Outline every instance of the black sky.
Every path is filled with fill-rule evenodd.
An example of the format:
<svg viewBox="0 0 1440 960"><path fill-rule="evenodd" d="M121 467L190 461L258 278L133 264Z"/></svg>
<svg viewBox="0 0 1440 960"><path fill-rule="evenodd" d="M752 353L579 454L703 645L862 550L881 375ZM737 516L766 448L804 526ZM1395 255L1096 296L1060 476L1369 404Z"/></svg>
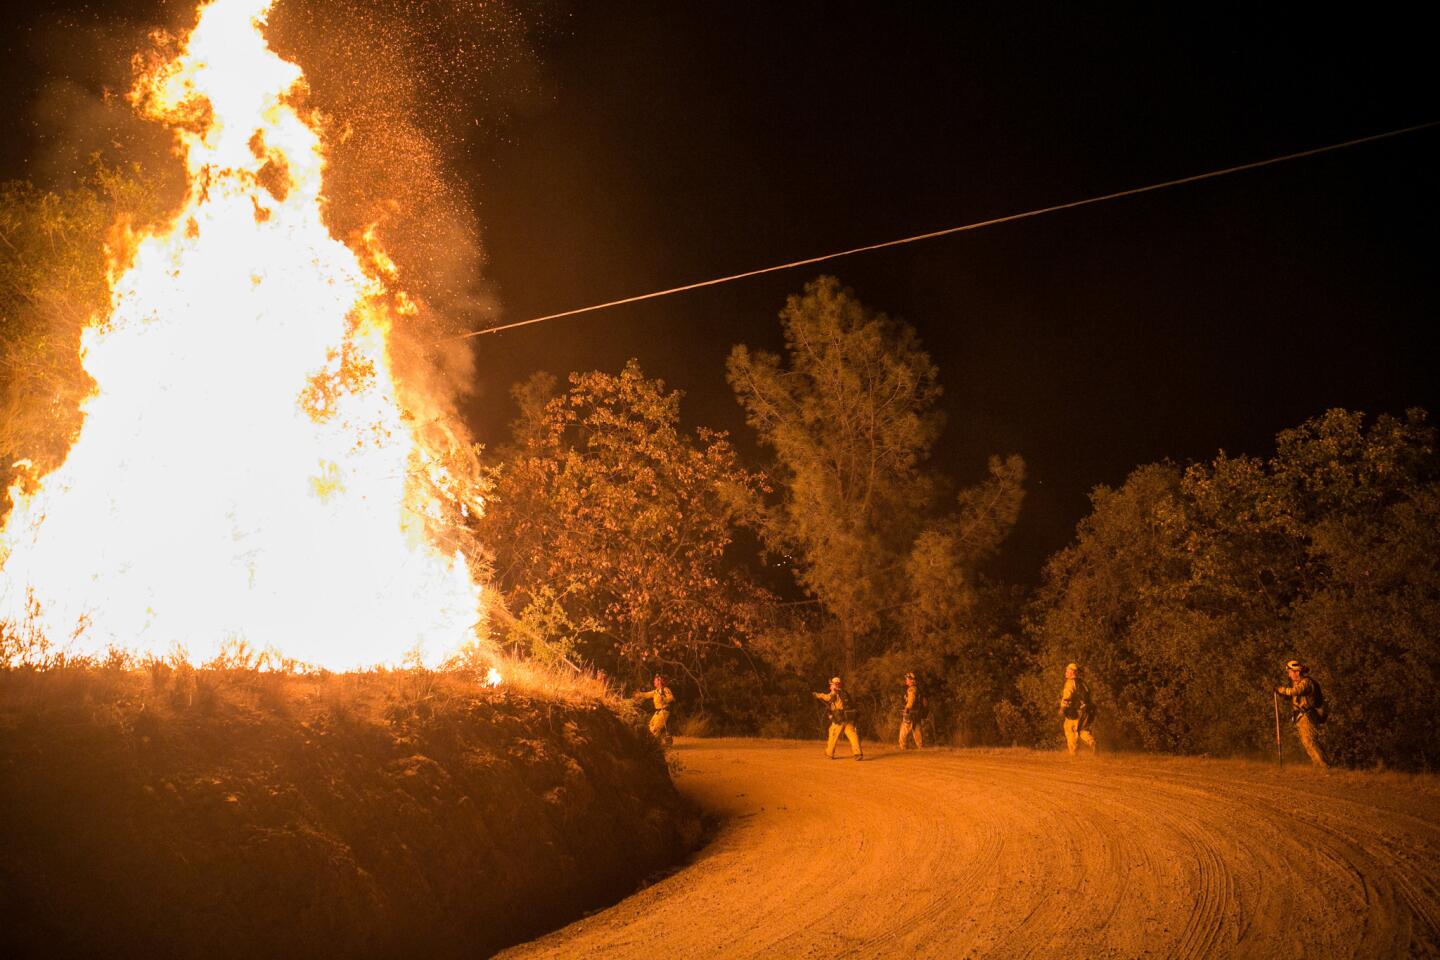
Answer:
<svg viewBox="0 0 1440 960"><path fill-rule="evenodd" d="M1265 158L1438 118L1434 58L1416 6L1364 5L1327 18L1311 7L1001 3L775 3L734 5L619 1L526 7L541 96L518 97L502 123L448 122L481 132L447 145L484 228L489 277L510 320ZM1067 542L1095 484L1117 484L1138 463L1209 458L1218 450L1265 454L1275 433L1335 405L1377 413L1437 405L1433 323L1440 313L1433 225L1440 210L1440 129L1250 173L827 264L864 302L913 323L940 368L949 423L935 459L960 483L978 478L988 453L1020 452L1031 465L1031 498L1003 572L1031 579L1042 557ZM495 441L509 415L506 387L534 370L616 369L628 357L687 393L686 418L746 434L722 371L731 344L779 347L778 309L816 270L774 275L480 339L476 432ZM34 125L35 15L10 13L2 49L14 120L0 176L26 175L41 132ZM110 16L94 5L70 4L95 19Z"/></svg>

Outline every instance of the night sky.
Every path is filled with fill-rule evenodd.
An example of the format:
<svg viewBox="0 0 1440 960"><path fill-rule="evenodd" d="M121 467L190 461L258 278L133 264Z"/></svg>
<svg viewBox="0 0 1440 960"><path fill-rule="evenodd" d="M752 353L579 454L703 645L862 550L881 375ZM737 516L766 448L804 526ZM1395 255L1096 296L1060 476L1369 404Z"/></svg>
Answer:
<svg viewBox="0 0 1440 960"><path fill-rule="evenodd" d="M501 80L486 84L483 57L463 71L469 96L450 79L436 138L483 231L487 281L507 321L1285 154L1440 118L1431 34L1414 21L1420 6L1362 5L1326 20L1311 6L1287 11L1213 5L997 4L510 3ZM480 338L473 425L481 440L498 441L510 415L507 386L535 370L617 369L629 356L686 394L686 419L734 431L744 450L754 450L723 375L730 345L779 348L778 308L820 270L838 275L865 303L912 323L940 369L949 421L935 463L962 484L980 477L987 454L1020 452L1031 466L1030 500L1000 572L1033 580L1043 557L1067 542L1095 484L1117 484L1139 463L1269 451L1274 433L1337 405L1377 414L1419 405L1440 412L1432 326L1440 312L1434 233L1440 206L1440 128L1203 183ZM8 13L0 49L9 105L0 177L44 176L54 110L41 95L57 53L57 13ZM466 0L408 4L418 35L433 16L448 57L463 56ZM98 5L68 3L58 21L109 25L120 17ZM146 22L147 5L123 5L128 30Z"/></svg>

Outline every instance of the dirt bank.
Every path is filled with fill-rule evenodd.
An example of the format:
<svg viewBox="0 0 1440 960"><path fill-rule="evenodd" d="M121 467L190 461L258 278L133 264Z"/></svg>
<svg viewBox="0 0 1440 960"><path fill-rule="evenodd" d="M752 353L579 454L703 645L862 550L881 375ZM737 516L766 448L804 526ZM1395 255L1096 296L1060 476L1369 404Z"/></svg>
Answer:
<svg viewBox="0 0 1440 960"><path fill-rule="evenodd" d="M319 680L234 671L158 677L134 671L68 669L39 674L0 671L0 899L7 956L482 956L622 896L677 861L697 839L697 823L672 786L663 757L640 731L597 702L554 702L420 674L363 675Z"/></svg>
<svg viewBox="0 0 1440 960"><path fill-rule="evenodd" d="M680 792L725 818L719 835L690 866L621 903L534 943L503 953L504 958L934 958L1351 957L1440 957L1440 780L1432 776L1337 772L1236 761L1127 756L1072 762L1056 752L947 750L902 753L867 745L867 762L825 761L820 744L773 741L685 741L678 747Z"/></svg>

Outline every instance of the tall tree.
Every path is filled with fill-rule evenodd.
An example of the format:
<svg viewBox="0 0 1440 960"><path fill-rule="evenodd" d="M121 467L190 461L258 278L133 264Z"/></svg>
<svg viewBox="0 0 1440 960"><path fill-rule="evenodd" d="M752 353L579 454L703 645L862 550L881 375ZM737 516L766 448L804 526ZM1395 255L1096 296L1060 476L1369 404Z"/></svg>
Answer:
<svg viewBox="0 0 1440 960"><path fill-rule="evenodd" d="M868 705L869 724L877 733L898 721L895 692L904 673L913 670L937 697L934 727L959 743L996 740L996 702L1013 697L1013 681L1027 661L1016 590L987 580L981 572L1014 527L1023 500L1024 462L1019 456L991 457L987 478L961 491L948 508L940 494L944 485L927 464L941 427L938 374L912 328L864 306L832 277L821 277L789 299L781 315L787 355L783 358L737 346L729 357L728 378L761 441L772 450L780 498L767 512L764 533L770 550L792 561L799 585L816 601L820 614L766 638L763 647L772 662L789 671L844 670Z"/></svg>
<svg viewBox="0 0 1440 960"><path fill-rule="evenodd" d="M840 654L848 673L868 651L861 646L865 636L879 626L882 612L903 589L903 560L921 527L935 488L922 466L942 428L937 371L911 328L865 306L833 277L823 276L807 285L802 295L790 297L780 315L787 357L735 346L727 364L728 379L760 440L773 450L781 501L767 518L766 535L773 550L796 556L799 583L833 616L839 628Z"/></svg>

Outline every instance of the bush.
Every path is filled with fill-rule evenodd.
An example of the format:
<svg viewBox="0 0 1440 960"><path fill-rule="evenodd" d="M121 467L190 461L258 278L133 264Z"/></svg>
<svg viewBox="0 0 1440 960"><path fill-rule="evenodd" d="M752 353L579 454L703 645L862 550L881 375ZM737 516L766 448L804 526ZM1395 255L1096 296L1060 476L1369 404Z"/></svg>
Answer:
<svg viewBox="0 0 1440 960"><path fill-rule="evenodd" d="M1440 712L1440 462L1424 411L1410 411L1404 419L1382 415L1366 428L1363 415L1336 409L1278 435L1276 453L1269 459L1224 456L1182 470L1166 463L1140 467L1116 490L1098 488L1092 496L1093 511L1078 527L1076 543L1051 559L1028 622L1039 651L1036 667L1020 684L1035 712L1046 711L1067 661L1080 661L1105 713L1105 734L1111 743L1190 753L1252 753L1272 748L1272 691L1292 656L1308 662L1335 707L1324 737L1334 758L1350 764L1430 769L1440 760L1440 726L1410 720Z"/></svg>
<svg viewBox="0 0 1440 960"><path fill-rule="evenodd" d="M713 733L713 726L711 718L708 714L702 712L688 715L679 722L677 732L680 736L699 738L710 737Z"/></svg>

